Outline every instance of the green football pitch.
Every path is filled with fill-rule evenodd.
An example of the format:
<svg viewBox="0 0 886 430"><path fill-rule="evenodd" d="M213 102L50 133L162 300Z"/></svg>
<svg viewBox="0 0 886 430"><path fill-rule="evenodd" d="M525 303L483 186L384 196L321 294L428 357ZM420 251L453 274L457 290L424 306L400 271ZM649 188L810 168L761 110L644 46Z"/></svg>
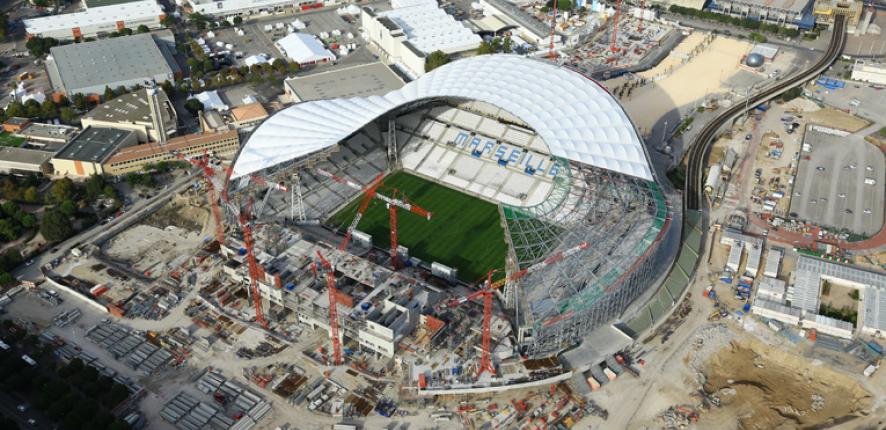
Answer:
<svg viewBox="0 0 886 430"><path fill-rule="evenodd" d="M420 215L402 209L398 211L398 237L400 245L407 247L411 256L416 257L427 263L436 262L458 269L460 279L467 282L476 281L490 270L504 268L507 247L498 209L496 205L410 174L400 172L383 179L383 186L379 187L380 193L391 197L393 188L399 190L398 199L404 194L415 205L434 214L430 221ZM385 249L390 249L390 214L384 202L373 198L359 223L357 229L372 236L374 244ZM329 220L330 226L344 232L352 221L365 195L361 194L359 198L352 202Z"/></svg>

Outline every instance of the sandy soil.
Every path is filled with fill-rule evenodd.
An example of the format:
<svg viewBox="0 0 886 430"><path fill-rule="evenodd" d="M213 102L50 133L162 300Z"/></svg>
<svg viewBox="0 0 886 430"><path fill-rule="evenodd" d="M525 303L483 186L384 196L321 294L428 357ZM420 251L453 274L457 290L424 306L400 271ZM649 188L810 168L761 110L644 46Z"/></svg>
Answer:
<svg viewBox="0 0 886 430"><path fill-rule="evenodd" d="M681 58L673 55L669 55L664 59L655 67L649 70L636 74L636 76L642 79L651 79L663 74L666 73L680 64L685 60Z"/></svg>
<svg viewBox="0 0 886 430"><path fill-rule="evenodd" d="M755 340L745 343L736 341L711 357L704 367L706 378L705 390L709 393L718 395L723 409L712 410L708 416L715 421L724 416L728 422L738 419L738 427L744 429L767 429L826 428L831 425L851 421L854 417L870 415L871 395L855 382L826 367L766 345Z"/></svg>
<svg viewBox="0 0 886 430"><path fill-rule="evenodd" d="M738 69L740 58L752 47L748 43L717 37L706 50L696 56L668 77L647 85L635 92L629 100L621 100L641 129L645 127L652 128L657 121L668 112L678 107L693 103L697 98L725 90L731 87L726 79ZM688 42L684 41L681 46Z"/></svg>
<svg viewBox="0 0 886 430"><path fill-rule="evenodd" d="M139 224L127 229L103 246L102 253L112 259L126 261L142 272L151 271L151 276L159 277L165 272L169 263L184 255L192 255L201 244L203 239L211 233L212 224L207 222L209 215L208 210L187 205L175 207L169 205L148 217Z"/></svg>
<svg viewBox="0 0 886 430"><path fill-rule="evenodd" d="M812 113L804 114L804 118L811 124L817 124L832 127L851 132L856 132L868 126L870 122L866 120L835 109L826 108L828 109L820 109Z"/></svg>

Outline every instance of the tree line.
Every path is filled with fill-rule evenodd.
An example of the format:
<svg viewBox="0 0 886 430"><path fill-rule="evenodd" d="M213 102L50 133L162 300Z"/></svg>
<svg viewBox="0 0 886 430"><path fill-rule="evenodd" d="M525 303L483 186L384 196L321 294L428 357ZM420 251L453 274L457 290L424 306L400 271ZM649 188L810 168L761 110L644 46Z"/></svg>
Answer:
<svg viewBox="0 0 886 430"><path fill-rule="evenodd" d="M788 37L795 37L799 35L798 29L790 29L778 25L756 20L746 17L736 17L725 14L704 10L672 5L668 9L671 13L714 21L747 29L764 31Z"/></svg>

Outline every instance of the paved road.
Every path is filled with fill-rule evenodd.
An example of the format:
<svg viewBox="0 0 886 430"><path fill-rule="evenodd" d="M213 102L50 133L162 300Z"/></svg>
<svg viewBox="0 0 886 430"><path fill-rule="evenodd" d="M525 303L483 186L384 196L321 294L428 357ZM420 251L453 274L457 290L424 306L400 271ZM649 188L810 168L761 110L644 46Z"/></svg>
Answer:
<svg viewBox="0 0 886 430"><path fill-rule="evenodd" d="M93 242L101 236L103 232L111 230L114 226L146 211L154 211L158 209L166 197L181 190L193 182L198 176L191 175L177 174L169 188L161 190L152 199L140 199L132 204L123 215L115 218L106 225L97 224L73 236L60 244L56 245L57 252L46 252L33 259L35 264L28 266L22 265L12 271L12 275L21 280L36 280L42 278L41 267L63 255L76 243L87 244Z"/></svg>

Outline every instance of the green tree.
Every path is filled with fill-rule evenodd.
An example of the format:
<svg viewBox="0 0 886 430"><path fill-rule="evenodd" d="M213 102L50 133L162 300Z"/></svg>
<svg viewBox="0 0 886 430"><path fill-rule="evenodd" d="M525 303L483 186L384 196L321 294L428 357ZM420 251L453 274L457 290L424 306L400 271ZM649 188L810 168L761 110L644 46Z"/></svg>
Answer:
<svg viewBox="0 0 886 430"><path fill-rule="evenodd" d="M278 58L273 61L271 65L275 69L285 66L285 64L283 60Z"/></svg>
<svg viewBox="0 0 886 430"><path fill-rule="evenodd" d="M2 204L1 208L6 217L11 217L17 212L21 210L20 206L13 202L9 201Z"/></svg>
<svg viewBox="0 0 886 430"><path fill-rule="evenodd" d="M171 98L175 95L176 91L175 86L167 80L161 86L164 91L169 98Z"/></svg>
<svg viewBox="0 0 886 430"><path fill-rule="evenodd" d="M15 284L16 280L11 274L7 273L3 273L1 274L0 275L0 287L5 288L9 287Z"/></svg>
<svg viewBox="0 0 886 430"><path fill-rule="evenodd" d="M298 63L294 61L288 64L288 70L291 72L298 72L300 67Z"/></svg>
<svg viewBox="0 0 886 430"><path fill-rule="evenodd" d="M231 25L231 24L229 21L225 20L222 21L221 22L221 26L224 27L230 27Z"/></svg>
<svg viewBox="0 0 886 430"><path fill-rule="evenodd" d="M8 117L24 117L27 115L26 111L24 107L21 103L16 101L9 104L6 111Z"/></svg>
<svg viewBox="0 0 886 430"><path fill-rule="evenodd" d="M76 118L76 113L73 107L65 107L61 109L60 116L62 120L68 123L72 123Z"/></svg>
<svg viewBox="0 0 886 430"><path fill-rule="evenodd" d="M117 197L117 195L116 191L112 185L108 184L104 187L102 194L105 198L112 199L113 199Z"/></svg>
<svg viewBox="0 0 886 430"><path fill-rule="evenodd" d="M106 102L112 100L113 100L116 96L115 92L109 87L107 85L104 91L104 98Z"/></svg>
<svg viewBox="0 0 886 430"><path fill-rule="evenodd" d="M53 184L50 194L56 202L62 202L66 200L72 200L75 198L77 191L76 187L70 178L62 178L52 182Z"/></svg>
<svg viewBox="0 0 886 430"><path fill-rule="evenodd" d="M270 74L271 73L273 73L273 68L270 63L264 62L266 63L262 63L262 67L263 71Z"/></svg>
<svg viewBox="0 0 886 430"><path fill-rule="evenodd" d="M43 117L52 118L59 116L59 110L58 106L55 102L50 99L46 99L41 105L41 113Z"/></svg>
<svg viewBox="0 0 886 430"><path fill-rule="evenodd" d="M118 96L122 96L128 94L129 94L128 90L123 86L122 85L118 87L116 91L115 91Z"/></svg>
<svg viewBox="0 0 886 430"><path fill-rule="evenodd" d="M243 21L242 17L238 16L236 16L233 21L235 25L239 25Z"/></svg>
<svg viewBox="0 0 886 430"><path fill-rule="evenodd" d="M51 210L45 214L40 225L40 231L46 241L60 241L65 239L70 236L73 231L72 225L68 217L63 213L57 210Z"/></svg>
<svg viewBox="0 0 886 430"><path fill-rule="evenodd" d="M90 178L86 185L86 193L88 198L93 198L97 197L102 194L104 188L107 183L101 176L97 174L93 174Z"/></svg>
<svg viewBox="0 0 886 430"><path fill-rule="evenodd" d="M37 220L36 216L32 214L27 214L22 220L22 225L25 227L29 228L33 227L37 225Z"/></svg>
<svg viewBox="0 0 886 430"><path fill-rule="evenodd" d="M160 22L164 27L171 27L175 26L178 22L176 18L174 16L170 15L166 15Z"/></svg>
<svg viewBox="0 0 886 430"><path fill-rule="evenodd" d="M34 56L39 57L43 56L49 53L51 48L58 45L59 43L56 39L52 38L33 37L27 40L26 45L27 49L31 51Z"/></svg>
<svg viewBox="0 0 886 430"><path fill-rule="evenodd" d="M239 70L240 74L245 76L246 75L250 72L250 67L243 65L245 66L241 66Z"/></svg>
<svg viewBox="0 0 886 430"><path fill-rule="evenodd" d="M142 175L142 183L145 187L152 188L156 188L158 184L156 177L152 174L150 173L146 173Z"/></svg>
<svg viewBox="0 0 886 430"><path fill-rule="evenodd" d="M109 32L108 38L116 38L120 37L120 33L118 31L114 31L110 33Z"/></svg>
<svg viewBox="0 0 886 430"><path fill-rule="evenodd" d="M150 31L150 29L145 25L139 25L137 28L137 32L140 34L149 33Z"/></svg>
<svg viewBox="0 0 886 430"><path fill-rule="evenodd" d="M150 171L155 170L155 166L153 164L149 163L145 163L142 167L142 171L147 173L148 172L152 172Z"/></svg>
<svg viewBox="0 0 886 430"><path fill-rule="evenodd" d="M572 6L572 4L570 0L557 0L557 10L560 11L570 10ZM546 4L547 8L553 8L553 0L548 0Z"/></svg>
<svg viewBox="0 0 886 430"><path fill-rule="evenodd" d="M186 63L189 67L191 72L195 72L193 73L199 72L204 70L203 67L204 63L199 60L195 58L189 58Z"/></svg>
<svg viewBox="0 0 886 430"><path fill-rule="evenodd" d="M64 95L60 95L57 103L59 107L65 107L70 105L71 104L69 99Z"/></svg>
<svg viewBox="0 0 886 430"><path fill-rule="evenodd" d="M210 59L206 59L203 63L203 69L205 72L209 72L214 70L214 64L212 60Z"/></svg>
<svg viewBox="0 0 886 430"><path fill-rule="evenodd" d="M42 112L41 108L40 103L34 99L30 99L25 102L26 116L30 118L35 118L40 116Z"/></svg>
<svg viewBox="0 0 886 430"><path fill-rule="evenodd" d="M156 163L155 167L158 172L164 172L169 168L169 164L165 161L160 161Z"/></svg>
<svg viewBox="0 0 886 430"><path fill-rule="evenodd" d="M79 206L74 201L70 200L65 200L62 204L59 209L63 213L69 217L73 217L79 210Z"/></svg>
<svg viewBox="0 0 886 430"><path fill-rule="evenodd" d="M8 28L9 19L8 15L4 12L0 12L0 38L6 38L9 34L9 26Z"/></svg>
<svg viewBox="0 0 886 430"><path fill-rule="evenodd" d="M426 72L429 72L437 68L450 62L451 60L446 54L439 50L433 52L429 54L426 60L425 69Z"/></svg>
<svg viewBox="0 0 886 430"><path fill-rule="evenodd" d="M253 64L253 65L249 67L249 71L253 73L254 74L256 74L260 72L261 68L258 64Z"/></svg>
<svg viewBox="0 0 886 430"><path fill-rule="evenodd" d="M18 224L13 220L9 219L2 219L0 222L0 237L4 237L6 241L12 241L18 238L20 232L20 228Z"/></svg>
<svg viewBox="0 0 886 430"><path fill-rule="evenodd" d="M74 96L74 107L78 110L84 110L88 109L88 104L85 99L84 95L80 93L76 93Z"/></svg>
<svg viewBox="0 0 886 430"><path fill-rule="evenodd" d="M123 28L119 30L120 37L121 36L128 36L132 34L133 32L131 29L127 28Z"/></svg>
<svg viewBox="0 0 886 430"><path fill-rule="evenodd" d="M202 102L195 98L191 98L186 101L184 105L185 109L192 115L196 117L198 112L204 110L205 108Z"/></svg>
<svg viewBox="0 0 886 430"><path fill-rule="evenodd" d="M25 202L35 204L41 202L41 197L36 187L32 186L27 189L24 194L23 199Z"/></svg>
<svg viewBox="0 0 886 430"><path fill-rule="evenodd" d="M476 54L478 55L493 54L496 52L493 48L492 44L486 41L482 41L477 49Z"/></svg>
<svg viewBox="0 0 886 430"><path fill-rule="evenodd" d="M131 187L133 187L141 183L141 177L138 173L132 172L128 174L127 174L124 179Z"/></svg>

